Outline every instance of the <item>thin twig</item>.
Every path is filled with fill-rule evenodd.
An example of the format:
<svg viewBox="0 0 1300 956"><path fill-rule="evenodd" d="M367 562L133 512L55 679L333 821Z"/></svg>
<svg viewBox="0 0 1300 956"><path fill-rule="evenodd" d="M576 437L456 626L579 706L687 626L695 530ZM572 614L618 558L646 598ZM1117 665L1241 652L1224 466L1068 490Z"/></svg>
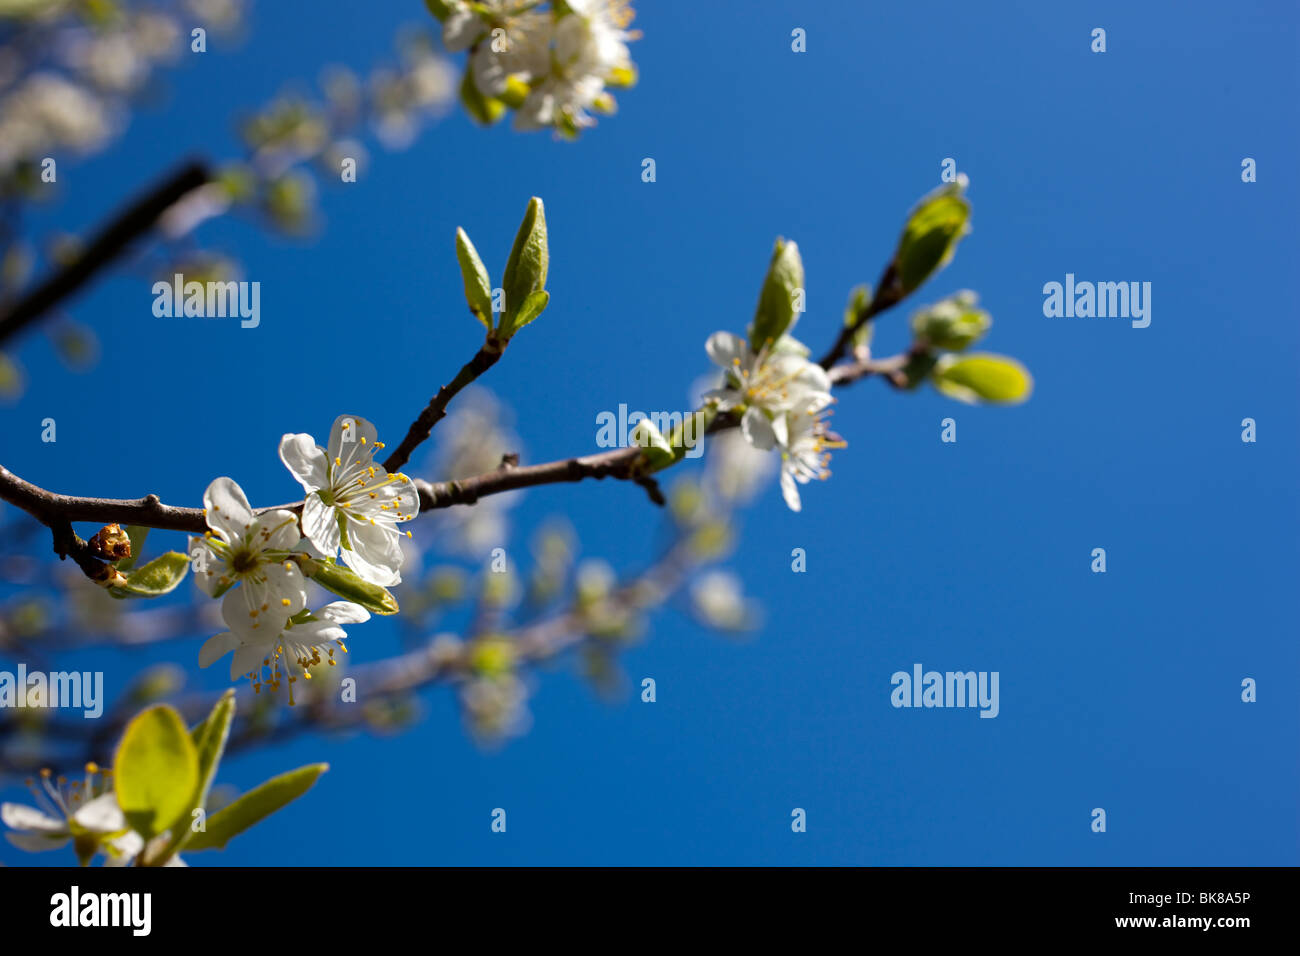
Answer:
<svg viewBox="0 0 1300 956"><path fill-rule="evenodd" d="M837 338L832 346L819 362L823 369L829 370L841 359L848 355L850 344L856 333L879 314L894 306L905 297L898 272L892 261L884 270L873 296L866 308L859 312L852 324L843 326Z"/></svg>
<svg viewBox="0 0 1300 956"><path fill-rule="evenodd" d="M447 406L455 395L494 365L503 353L506 343L498 341L494 336L489 336L488 340L470 361L465 364L453 380L439 389L409 428L401 443L391 452L382 464L389 473L398 471L406 464L415 448L428 438L434 425L446 415Z"/></svg>

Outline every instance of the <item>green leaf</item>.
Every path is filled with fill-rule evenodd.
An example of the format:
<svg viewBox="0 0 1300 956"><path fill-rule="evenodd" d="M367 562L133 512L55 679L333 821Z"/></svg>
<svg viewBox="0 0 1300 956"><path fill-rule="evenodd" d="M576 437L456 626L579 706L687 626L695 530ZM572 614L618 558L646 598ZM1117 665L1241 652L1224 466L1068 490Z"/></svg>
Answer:
<svg viewBox="0 0 1300 956"><path fill-rule="evenodd" d="M544 289L549 265L548 239L543 201L532 196L516 236L503 276L503 287L505 294L505 314L502 320L501 334L507 340L518 327L515 321L531 294Z"/></svg>
<svg viewBox="0 0 1300 956"><path fill-rule="evenodd" d="M440 21L444 21L451 12L451 5L445 0L425 0L425 4L431 14Z"/></svg>
<svg viewBox="0 0 1300 956"><path fill-rule="evenodd" d="M189 560L186 555L180 552L171 551L165 553L126 575L126 583L108 588L110 593L117 597L155 597L168 593L176 588L189 569Z"/></svg>
<svg viewBox="0 0 1300 956"><path fill-rule="evenodd" d="M167 705L157 705L143 711L128 724L116 754L114 765L115 788L119 805L134 830L147 840L173 827L193 806L192 800L199 780L198 756L190 736L178 713Z"/></svg>
<svg viewBox="0 0 1300 956"><path fill-rule="evenodd" d="M913 315L911 322L915 337L939 349L963 351L984 336L992 326L992 320L990 314L977 308L978 297L967 289L922 310Z"/></svg>
<svg viewBox="0 0 1300 956"><path fill-rule="evenodd" d="M206 806L207 797L223 754L236 710L235 693L233 688L227 690L214 706L207 718L191 730L191 740L197 750L199 781L192 807L199 808Z"/></svg>
<svg viewBox="0 0 1300 956"><path fill-rule="evenodd" d="M147 527L130 525L125 529L131 544L131 556L120 560L115 565L119 572L125 572L134 567L143 553L143 548L150 529Z"/></svg>
<svg viewBox="0 0 1300 956"><path fill-rule="evenodd" d="M187 845L188 850L224 849L230 840L301 796L314 785L321 773L328 769L328 764L320 763L305 766L269 779L208 818L205 831L193 835Z"/></svg>
<svg viewBox="0 0 1300 956"><path fill-rule="evenodd" d="M490 282L488 272L471 241L463 229L458 228L456 234L456 252L463 280L465 296L472 312L490 332L492 321L492 299Z"/></svg>
<svg viewBox="0 0 1300 956"><path fill-rule="evenodd" d="M511 335L517 332L538 317L545 309L549 303L549 292L542 290L530 294L525 300L515 319Z"/></svg>
<svg viewBox="0 0 1300 956"><path fill-rule="evenodd" d="M863 313L870 307L872 300L872 292L869 286L859 285L851 291L849 300L844 311L844 325L851 328ZM873 335L874 323L866 322L854 333L852 344L853 349L869 346Z"/></svg>
<svg viewBox="0 0 1300 956"><path fill-rule="evenodd" d="M1025 401L1032 391L1032 378L1024 366L1014 359L989 353L975 353L965 356L945 355L936 364L931 377L937 389L950 397L971 404L981 401L1000 404L1013 404Z"/></svg>
<svg viewBox="0 0 1300 956"><path fill-rule="evenodd" d="M631 442L642 448L642 456L652 471L661 469L675 462L677 458L672 445L649 419L640 419L630 437Z"/></svg>
<svg viewBox="0 0 1300 956"><path fill-rule="evenodd" d="M777 238L749 335L750 345L756 351L769 342L775 342L794 326L798 316L795 306L795 295L804 288L804 270L796 243Z"/></svg>
<svg viewBox="0 0 1300 956"><path fill-rule="evenodd" d="M659 470L682 459L694 448L702 442L709 428L717 416L718 412L716 405L709 405L704 409L690 412L683 416L682 422L673 429L670 435L666 437L666 442L671 451L672 460L661 464L656 463L656 459L649 459L653 470Z"/></svg>
<svg viewBox="0 0 1300 956"><path fill-rule="evenodd" d="M858 316L868 308L872 300L872 295L870 287L866 285L858 285L851 290L849 299L844 311L844 325L849 328L856 323Z"/></svg>
<svg viewBox="0 0 1300 956"><path fill-rule="evenodd" d="M362 606L373 613L388 615L397 613L399 609L398 603L391 593L384 587L367 582L350 569L337 563L332 559L325 559L317 562L317 570L310 576L318 583L333 593Z"/></svg>
<svg viewBox="0 0 1300 956"><path fill-rule="evenodd" d="M947 264L954 255L957 243L969 230L970 204L963 194L968 180L963 173L955 183L945 184L924 197L911 213L899 242L895 262L903 293L908 294L919 286L933 273Z"/></svg>
<svg viewBox="0 0 1300 956"><path fill-rule="evenodd" d="M506 110L506 105L499 100L484 96L472 79L473 71L466 69L459 93L462 103L472 118L481 125L490 126L499 121Z"/></svg>
<svg viewBox="0 0 1300 956"><path fill-rule="evenodd" d="M224 750L235 711L235 691L229 688L218 701L206 719L190 730L190 739L196 750L198 770L198 782L191 802L190 815L196 809L206 808L209 792ZM175 827L165 847L144 861L148 865L161 865L186 846L194 832L191 824Z"/></svg>

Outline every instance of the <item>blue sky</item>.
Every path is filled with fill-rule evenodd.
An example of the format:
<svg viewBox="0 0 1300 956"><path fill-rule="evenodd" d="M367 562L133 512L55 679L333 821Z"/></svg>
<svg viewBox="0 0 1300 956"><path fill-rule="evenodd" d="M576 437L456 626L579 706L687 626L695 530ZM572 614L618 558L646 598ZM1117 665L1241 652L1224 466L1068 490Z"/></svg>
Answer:
<svg viewBox="0 0 1300 956"><path fill-rule="evenodd" d="M669 609L624 660L630 677L657 679L658 702L601 702L567 665L539 675L530 734L488 753L466 738L450 692L434 691L419 727L396 737L304 738L226 762L221 780L244 788L293 765L327 759L333 768L302 801L204 864L919 864L1240 865L1297 863L1296 542L1297 325L1295 316L1297 15L1291 4L879 4L670 1L638 5L640 84L576 144L474 126L454 112L402 154L376 152L360 183L323 190L326 231L310 243L279 240L232 220L201 233L263 283L260 328L154 319L147 281L119 272L70 307L104 342L98 371L73 377L33 338L19 352L32 380L20 403L0 410L5 465L55 491L196 503L211 477L230 473L259 505L292 499L297 488L274 454L284 431L323 433L342 410L367 415L392 439L478 345L479 329L465 314L451 238L464 225L497 275L529 195L545 198L551 239L550 306L484 381L513 408L528 462L591 451L600 410L682 408L690 383L709 368L702 344L715 329L744 330L776 235L797 240L807 269L808 309L798 333L819 352L832 338L850 287L875 281L913 201L937 184L945 156L970 176L974 231L917 302L971 287L996 320L987 348L1019 357L1035 374L1036 392L1021 408L966 408L927 390L903 396L872 380L840 393L835 425L850 443L793 515L772 486L741 518L742 545L731 565L766 604L766 626L748 642L725 640ZM68 167L62 199L36 222L80 230L185 155L234 156L233 118L334 61L362 68L388 58L400 24L429 22L418 3L259 3L245 44L184 60L160 105L135 114L126 138L105 155ZM532 490L516 509L518 538L553 513L568 516L589 554L630 572L652 558L656 516L637 487L607 483ZM1000 714L890 707L891 673L925 668L1000 672ZM1152 323L1043 317L1043 284L1078 279L1152 282ZM875 338L882 352L906 346L906 308L882 316ZM196 671L199 637L162 655L194 671L195 686L219 687L223 673ZM386 624L371 623L348 643L357 659L393 644ZM41 444L39 420L57 419L58 443ZM940 419L957 419L958 443L940 443ZM508 833L489 832L494 807L508 810ZM1090 832L1092 808L1107 809L1107 833ZM1107 549L1107 574L1089 572L1095 547ZM1257 419L1258 442L1240 441L1242 418ZM791 833L793 807L808 811L808 832ZM1242 158L1257 159L1258 182L1241 182ZM808 573L790 572L794 547L807 550ZM1258 702L1239 700L1244 677L1258 681ZM1092 28L1107 30L1107 52L1090 52ZM790 52L793 28L807 30L807 53ZM642 158L656 159L657 182L641 182ZM0 843L0 862L36 862Z"/></svg>

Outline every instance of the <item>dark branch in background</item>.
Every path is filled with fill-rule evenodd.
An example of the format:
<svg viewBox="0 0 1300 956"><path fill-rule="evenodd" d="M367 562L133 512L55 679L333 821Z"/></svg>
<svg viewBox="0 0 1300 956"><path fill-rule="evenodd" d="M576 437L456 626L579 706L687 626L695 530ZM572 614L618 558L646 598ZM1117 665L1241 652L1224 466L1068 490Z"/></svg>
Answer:
<svg viewBox="0 0 1300 956"><path fill-rule="evenodd" d="M8 341L46 313L74 294L97 273L125 252L134 241L150 230L164 212L189 192L207 183L211 177L205 166L197 162L190 162L181 167L125 208L96 234L75 259L44 280L0 315L0 344Z"/></svg>
<svg viewBox="0 0 1300 956"><path fill-rule="evenodd" d="M226 752L234 753L257 745L287 740L307 731L335 732L361 728L367 723L367 708L339 702L335 684L323 682L323 692L300 681L295 692L302 696L296 707L281 713L274 725L259 725L256 693L246 685L236 690L240 717L230 736ZM373 701L389 700L439 685L454 685L471 677L472 639L443 650L435 639L401 655L351 668L345 674L357 681L358 699ZM509 638L521 663L540 664L585 641L590 626L580 610L562 610L498 634ZM646 609L679 589L693 565L687 542L679 541L650 567L616 587L609 600L631 611ZM69 763L107 762L114 743L136 711L136 704L122 701L102 718L88 737L84 721L66 722L55 719L42 726L41 733L51 741L77 746L77 758ZM222 691L192 693L172 702L188 723L195 723L208 713ZM28 771L0 752L0 772L22 773ZM0 725L0 739L14 726Z"/></svg>

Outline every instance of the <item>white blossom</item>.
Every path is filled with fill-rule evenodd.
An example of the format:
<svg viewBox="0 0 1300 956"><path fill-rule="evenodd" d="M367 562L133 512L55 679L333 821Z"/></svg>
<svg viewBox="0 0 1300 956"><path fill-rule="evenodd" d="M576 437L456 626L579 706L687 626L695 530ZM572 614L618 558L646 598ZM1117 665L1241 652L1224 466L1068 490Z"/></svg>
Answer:
<svg viewBox="0 0 1300 956"><path fill-rule="evenodd" d="M9 803L0 804L0 819L10 830L4 835L11 844L30 853L58 849L72 841L84 863L96 852L104 852L108 858L107 865L126 865L144 848L144 839L129 827L106 775L96 764L86 764L84 780L67 781L63 778L54 778L49 770L42 770L39 790L33 781L27 781L38 807Z"/></svg>
<svg viewBox="0 0 1300 956"><path fill-rule="evenodd" d="M802 510L798 484L805 484L815 478L823 480L830 477L829 469L830 449L845 447L845 442L829 432L826 411L831 401L829 396L806 396L799 404L774 420L773 427L782 458L780 484L784 499L790 509L796 512Z"/></svg>
<svg viewBox="0 0 1300 956"><path fill-rule="evenodd" d="M567 11L556 22L548 72L535 83L516 116L516 127L523 130L553 127L572 133L595 123L587 111L594 108L604 112L613 112L614 99L606 91L607 84L619 77L630 77L635 73L627 42L637 36L626 28L633 16L630 6L623 0L570 0Z"/></svg>
<svg viewBox="0 0 1300 956"><path fill-rule="evenodd" d="M335 666L334 652L336 647L347 653L343 641L348 637L342 625L368 621L370 614L366 609L352 602L336 601L306 615L297 615L277 632L243 633L223 632L209 639L200 650L199 665L205 668L227 654L233 652L230 669L231 680L248 675L258 691L264 681L274 689L280 689L282 666L290 684L289 697L293 704L292 684L297 680L294 664L306 680L311 678L311 668L323 664ZM263 676L264 667L269 673Z"/></svg>
<svg viewBox="0 0 1300 956"><path fill-rule="evenodd" d="M332 558L342 549L342 560L367 582L387 587L401 583L400 569L403 560L400 539L405 533L397 526L417 517L420 499L410 478L400 473L390 474L373 460L376 451L383 448L373 424L357 416L342 415L336 419L331 430L328 450L320 448L309 434L285 434L280 443L280 458L307 492L302 515L302 533L323 556Z"/></svg>
<svg viewBox="0 0 1300 956"><path fill-rule="evenodd" d="M33 74L0 101L0 171L22 160L34 158L59 147L88 150L101 144L109 136L110 126L108 112L103 102L94 93L56 73L43 71Z"/></svg>
<svg viewBox="0 0 1300 956"><path fill-rule="evenodd" d="M754 447L764 450L772 449L777 443L772 420L809 397L829 401L830 382L825 370L806 358L806 350L797 342L787 336L773 346L755 352L746 340L730 332L720 331L712 335L706 343L706 350L714 363L724 370L724 380L721 386L705 394L705 399L715 404L720 411L744 410L741 421L742 433Z"/></svg>
<svg viewBox="0 0 1300 956"><path fill-rule="evenodd" d="M239 634L259 632L277 633L289 618L303 609L306 599L305 578L290 552L299 544L298 517L292 511L277 509L255 516L240 486L228 477L219 477L210 484L204 494L205 518L210 530L202 537L190 537L188 550L199 586L212 597L223 596L222 617L229 629Z"/></svg>
<svg viewBox="0 0 1300 956"><path fill-rule="evenodd" d="M726 630L742 630L753 626L756 621L756 613L751 602L745 598L739 577L730 572L718 568L702 574L691 586L691 597L694 610L708 625Z"/></svg>
<svg viewBox="0 0 1300 956"><path fill-rule="evenodd" d="M479 5L489 12L482 16L462 0L457 0L443 25L443 43L451 53L475 47L469 65L471 77L480 91L489 97L500 97L506 92L512 77L524 85L548 70L552 34L552 17L536 11L512 12L520 5L517 0L480 0Z"/></svg>

